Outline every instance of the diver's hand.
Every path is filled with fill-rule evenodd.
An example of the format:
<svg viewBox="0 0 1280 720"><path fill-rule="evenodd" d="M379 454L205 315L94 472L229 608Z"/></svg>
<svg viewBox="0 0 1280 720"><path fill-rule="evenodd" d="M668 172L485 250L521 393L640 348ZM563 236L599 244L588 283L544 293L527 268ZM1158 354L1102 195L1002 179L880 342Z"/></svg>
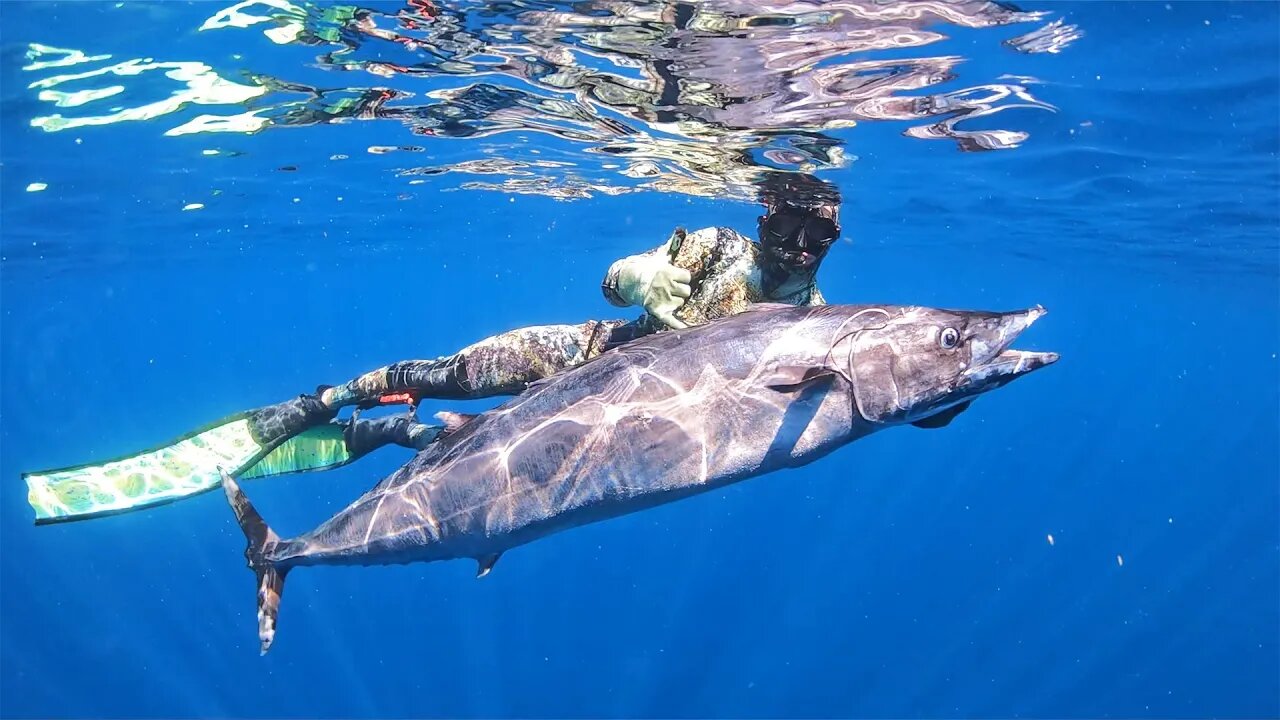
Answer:
<svg viewBox="0 0 1280 720"><path fill-rule="evenodd" d="M682 330L688 326L673 315L691 294L691 276L689 272L670 264L664 256L644 255L631 258L618 275L618 294L630 304L642 306L648 313L669 327Z"/></svg>

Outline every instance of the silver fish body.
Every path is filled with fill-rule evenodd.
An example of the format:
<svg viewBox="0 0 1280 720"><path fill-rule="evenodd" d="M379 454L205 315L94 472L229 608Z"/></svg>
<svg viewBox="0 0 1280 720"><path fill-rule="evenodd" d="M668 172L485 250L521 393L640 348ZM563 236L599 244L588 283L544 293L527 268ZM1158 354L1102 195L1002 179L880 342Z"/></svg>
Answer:
<svg viewBox="0 0 1280 720"><path fill-rule="evenodd" d="M804 465L876 430L899 425L942 428L979 395L1057 360L1057 355L1009 350L1012 340L1043 314L1042 308L1010 313L952 311L910 306L763 306L686 330L657 333L614 349L585 364L530 386L523 394L456 427L370 491L312 531L287 541L274 535L230 476L223 485L250 544L246 555L258 576L260 632L264 650L271 644L285 573L299 565L405 563L474 557L485 575L502 553L555 532L643 510L776 470Z"/></svg>

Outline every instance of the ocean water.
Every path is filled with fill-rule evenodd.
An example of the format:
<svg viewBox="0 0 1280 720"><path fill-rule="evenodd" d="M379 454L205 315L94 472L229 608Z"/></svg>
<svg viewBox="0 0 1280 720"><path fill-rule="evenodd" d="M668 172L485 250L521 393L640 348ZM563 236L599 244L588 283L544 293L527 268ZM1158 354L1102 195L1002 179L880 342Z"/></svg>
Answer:
<svg viewBox="0 0 1280 720"><path fill-rule="evenodd" d="M1280 705L1280 7L1273 3L939 3L421 2L339 5L214 2L0 2L0 715L7 717L1278 717ZM1061 352L1061 362L983 398L945 430L888 429L809 466L541 540L511 552L480 582L470 562L293 572L271 653L258 657L252 575L244 568L244 539L217 491L149 511L37 528L20 473L105 459L154 445L225 415L285 399L397 360L441 355L513 326L634 316L604 302L598 283L612 260L659 245L673 229L727 225L753 236L761 178L803 174L842 199L843 234L818 276L828 300L1002 310L1042 304L1051 311L1019 345ZM247 482L246 493L282 535L307 531L410 458L390 447L341 470ZM497 401L425 402L421 412L491 408Z"/></svg>

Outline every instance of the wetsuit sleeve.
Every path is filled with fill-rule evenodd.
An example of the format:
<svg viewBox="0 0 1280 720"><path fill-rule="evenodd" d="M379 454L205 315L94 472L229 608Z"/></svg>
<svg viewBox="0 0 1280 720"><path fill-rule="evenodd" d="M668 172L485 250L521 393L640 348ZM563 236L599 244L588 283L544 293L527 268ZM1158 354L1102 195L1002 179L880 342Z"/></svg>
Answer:
<svg viewBox="0 0 1280 720"><path fill-rule="evenodd" d="M712 227L698 230L684 235L679 245L672 254L672 261L674 265L689 272L696 285L715 276L724 276L723 280L744 281L743 272L735 272L733 268L754 265L754 256L749 240L728 228Z"/></svg>
<svg viewBox="0 0 1280 720"><path fill-rule="evenodd" d="M519 394L531 383L583 362L601 352L610 341L612 335L627 323L620 321L592 321L576 325L551 325L520 328L485 339L450 355L431 360L409 360L386 366L360 376L334 389L326 402L331 408L371 401L388 394L411 392L422 398L463 399Z"/></svg>
<svg viewBox="0 0 1280 720"><path fill-rule="evenodd" d="M752 302L760 298L754 277L758 275L758 253L750 240L729 228L711 227L688 233L675 254L673 265L690 272L692 294L682 307L674 313L676 318L690 326L699 325L713 319L729 316L747 309Z"/></svg>

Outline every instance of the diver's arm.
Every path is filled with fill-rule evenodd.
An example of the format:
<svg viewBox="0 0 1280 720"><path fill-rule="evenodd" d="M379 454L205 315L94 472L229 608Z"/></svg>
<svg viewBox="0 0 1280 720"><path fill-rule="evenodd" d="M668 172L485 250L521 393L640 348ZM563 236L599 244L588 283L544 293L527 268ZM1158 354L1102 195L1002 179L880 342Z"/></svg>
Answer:
<svg viewBox="0 0 1280 720"><path fill-rule="evenodd" d="M611 304L621 307L638 305L670 327L683 328L684 324L670 315L691 295L689 271L673 266L671 261L685 237L685 230L678 228L664 244L647 252L621 259L612 264L602 282L602 292Z"/></svg>

